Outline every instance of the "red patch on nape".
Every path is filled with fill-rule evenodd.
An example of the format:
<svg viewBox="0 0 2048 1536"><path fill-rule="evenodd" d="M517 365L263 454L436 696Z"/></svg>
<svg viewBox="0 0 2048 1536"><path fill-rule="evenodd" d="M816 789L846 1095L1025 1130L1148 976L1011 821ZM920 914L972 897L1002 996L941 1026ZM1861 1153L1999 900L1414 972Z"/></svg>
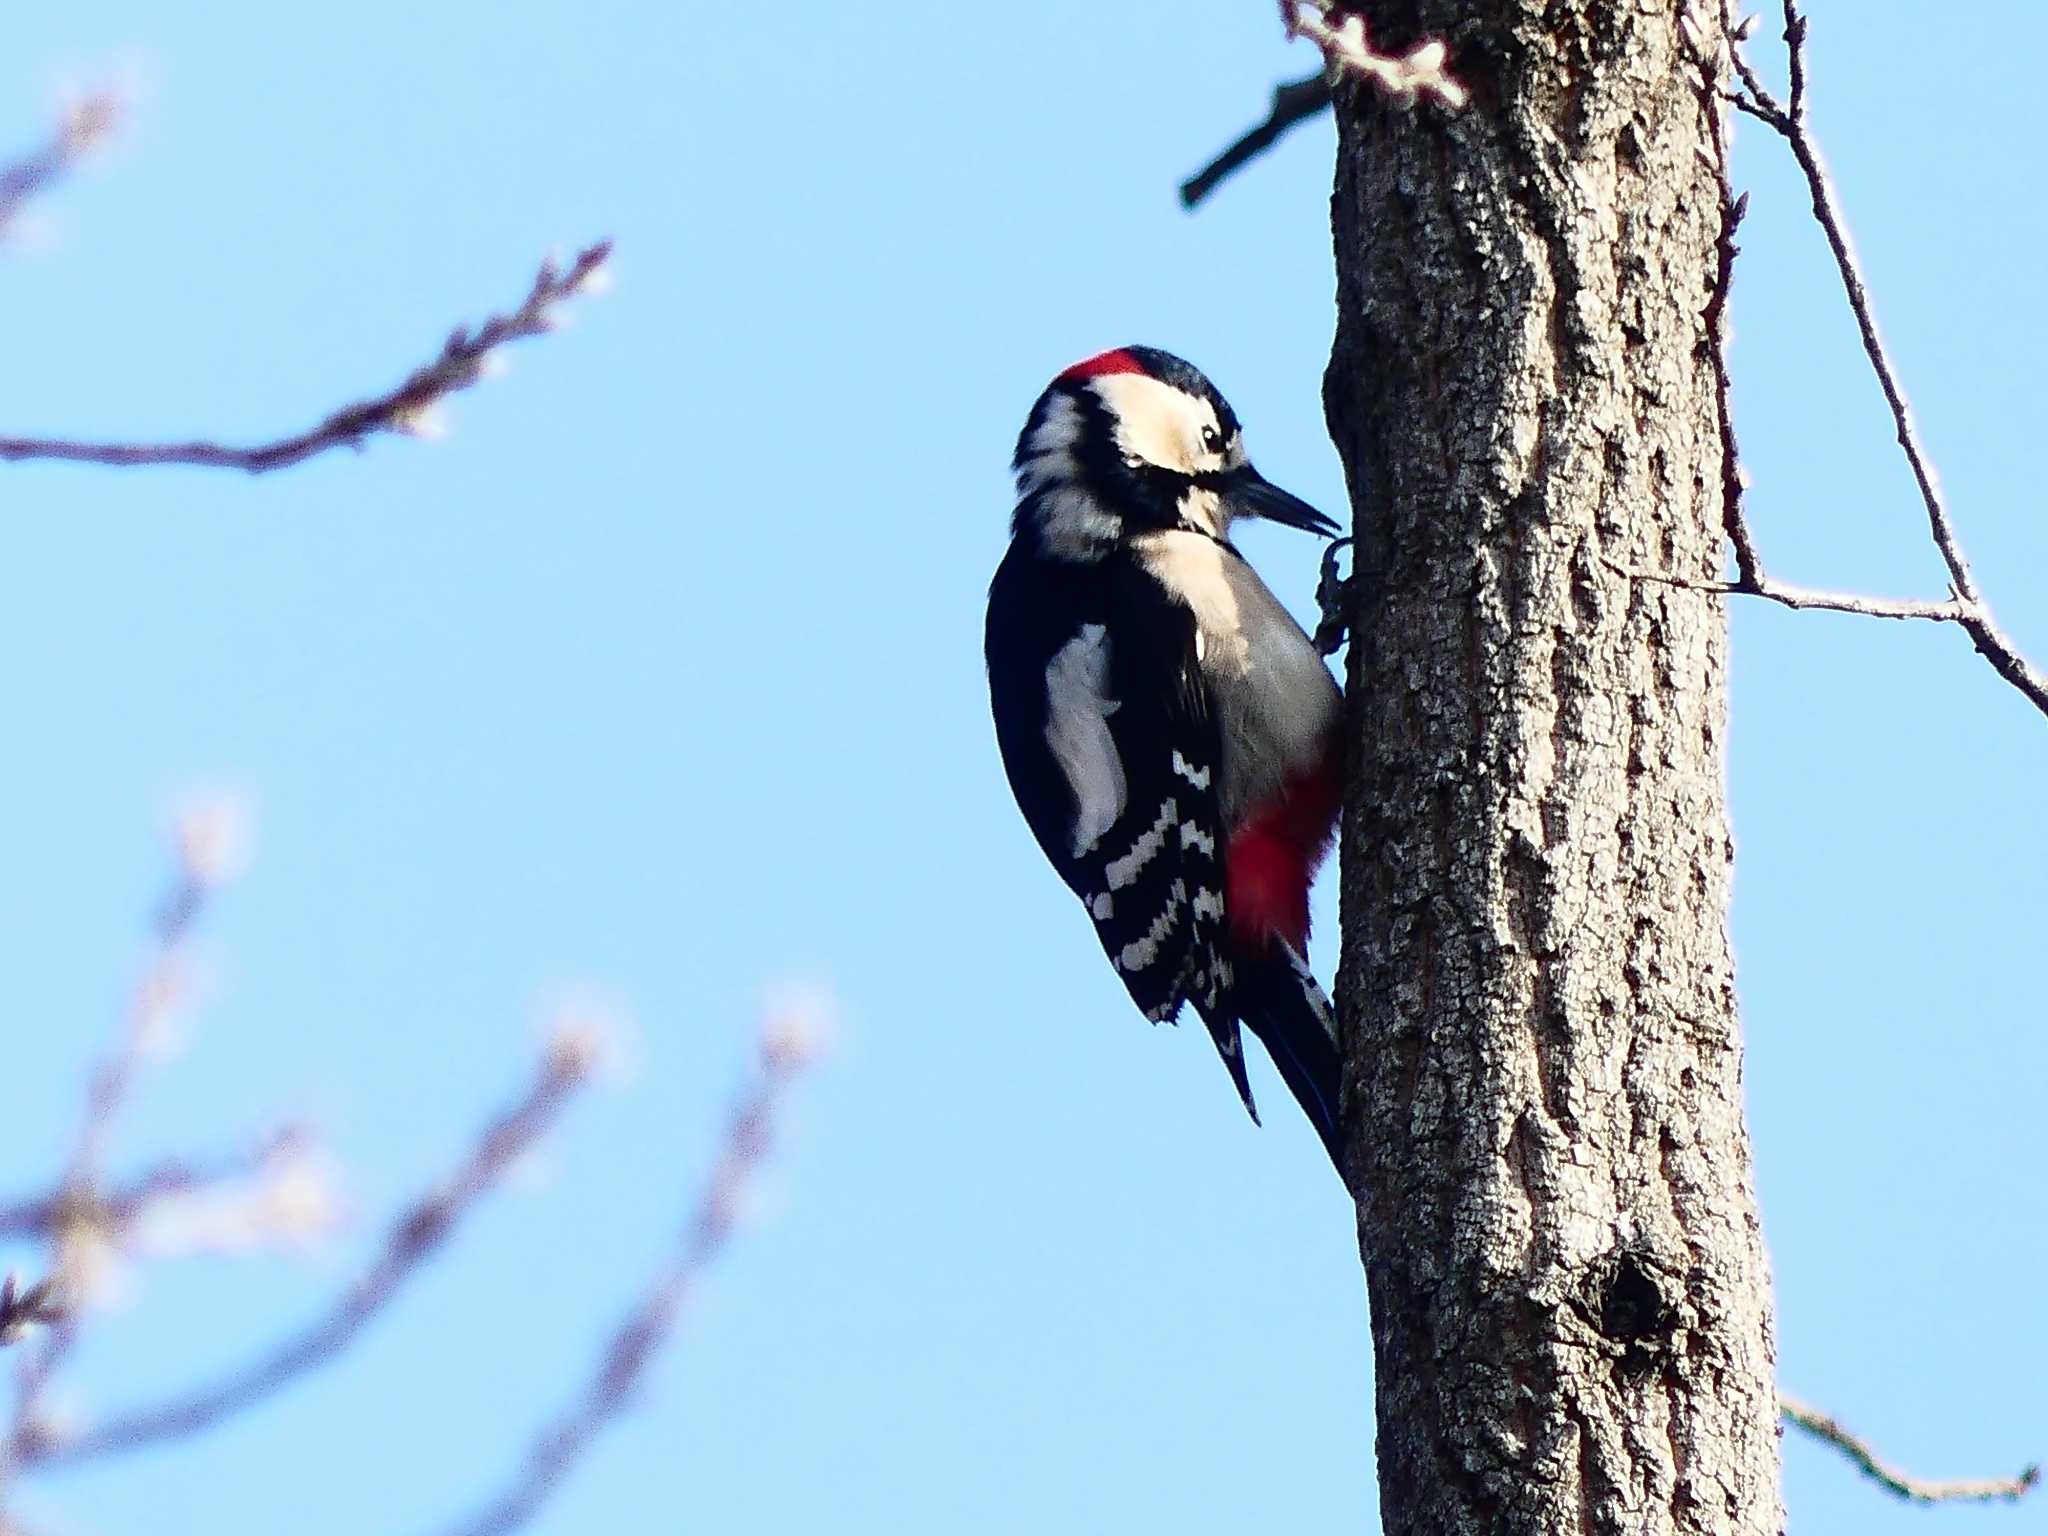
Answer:
<svg viewBox="0 0 2048 1536"><path fill-rule="evenodd" d="M1145 374L1148 370L1130 351L1120 348L1103 352L1075 364L1056 376L1055 383L1079 382L1110 374Z"/></svg>
<svg viewBox="0 0 2048 1536"><path fill-rule="evenodd" d="M1225 906L1230 933L1237 942L1256 951L1279 937L1306 960L1309 929L1308 895L1313 876L1331 846L1341 805L1334 753L1327 752L1314 767L1291 778L1276 795L1255 810L1229 839L1225 857Z"/></svg>

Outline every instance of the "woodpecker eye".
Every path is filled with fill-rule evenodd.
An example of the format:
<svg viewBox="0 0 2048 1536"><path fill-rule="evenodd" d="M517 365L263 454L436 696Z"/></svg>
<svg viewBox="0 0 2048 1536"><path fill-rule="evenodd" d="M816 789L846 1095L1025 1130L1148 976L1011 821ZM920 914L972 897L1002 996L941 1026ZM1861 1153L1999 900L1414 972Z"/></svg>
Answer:
<svg viewBox="0 0 2048 1536"><path fill-rule="evenodd" d="M1205 426L1202 430L1202 440L1204 449L1211 453L1222 455L1225 445L1225 439L1220 429L1214 426Z"/></svg>

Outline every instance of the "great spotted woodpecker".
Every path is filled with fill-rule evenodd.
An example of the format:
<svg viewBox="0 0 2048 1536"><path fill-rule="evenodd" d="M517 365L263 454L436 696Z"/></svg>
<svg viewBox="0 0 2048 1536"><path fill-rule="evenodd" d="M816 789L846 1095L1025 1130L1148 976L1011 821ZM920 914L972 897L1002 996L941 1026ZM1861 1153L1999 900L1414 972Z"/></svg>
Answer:
<svg viewBox="0 0 2048 1536"><path fill-rule="evenodd" d="M1258 475L1247 459L1235 413L1201 372L1168 352L1133 346L1102 353L1061 372L1033 406L1014 455L1018 492L1010 545L991 586L985 641L996 736L1015 797L1045 854L1084 904L1116 972L1148 1020L1171 1020L1192 1001L1255 1121L1239 1022L1260 1038L1342 1173L1338 1110L1340 1063L1332 1006L1306 964L1309 882L1330 844L1339 807L1338 689L1313 644L1228 539L1234 517L1257 516L1328 536L1335 523Z"/></svg>

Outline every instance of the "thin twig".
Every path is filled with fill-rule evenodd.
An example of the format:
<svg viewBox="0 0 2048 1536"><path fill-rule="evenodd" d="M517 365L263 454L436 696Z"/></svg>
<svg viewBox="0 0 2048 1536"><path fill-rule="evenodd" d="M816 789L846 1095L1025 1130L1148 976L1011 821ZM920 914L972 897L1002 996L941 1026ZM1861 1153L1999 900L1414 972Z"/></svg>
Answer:
<svg viewBox="0 0 2048 1536"><path fill-rule="evenodd" d="M93 1195L83 1210L61 1193L51 1193L0 1204L0 1237L52 1236L70 1223L86 1219L102 1229L131 1229L158 1203L173 1200L247 1177L287 1146L303 1139L305 1131L292 1125L271 1133L251 1146L204 1157L165 1158L115 1187Z"/></svg>
<svg viewBox="0 0 2048 1536"><path fill-rule="evenodd" d="M2014 1477L1936 1481L1917 1478L1885 1462L1865 1440L1848 1430L1834 1418L1799 1399L1780 1394L1780 1411L1784 1420L1843 1452L1864 1474L1900 1498L1916 1503L2017 1501L2039 1484L2040 1466L2031 1464Z"/></svg>
<svg viewBox="0 0 2048 1536"><path fill-rule="evenodd" d="M1276 85L1268 117L1241 136L1198 173L1181 184L1178 192L1184 208L1192 209L1237 170L1272 147L1288 130L1330 108L1334 94L1324 70L1320 70L1302 79Z"/></svg>
<svg viewBox="0 0 2048 1536"><path fill-rule="evenodd" d="M26 203L60 179L115 132L126 107L123 97L113 90L101 89L87 93L65 109L49 140L43 146L0 168L0 237L4 237Z"/></svg>
<svg viewBox="0 0 2048 1536"><path fill-rule="evenodd" d="M1922 442L1893 360L1880 335L1862 269L1849 240L1837 192L1807 124L1805 47L1808 25L1794 0L1783 0L1790 83L1787 99L1781 103L1731 42L1730 59L1740 85L1725 99L1776 132L1788 144L1806 180L1814 215L1830 247L1869 362L1891 411L1897 440L1911 470L1927 516L1930 534L1948 572L1953 602L1912 604L1910 613L1877 600L1787 602L1787 606L1834 607L1881 616L1934 618L1961 626L1996 673L2048 715L2048 678L2029 662L1995 620L1964 555L1932 462ZM1740 562L1747 562L1738 589L1786 603L1791 588L1778 588L1763 575L1737 504L1728 522ZM1724 198L1727 194L1725 153L1721 170ZM1721 373L1725 418L1725 368Z"/></svg>
<svg viewBox="0 0 2048 1536"><path fill-rule="evenodd" d="M1930 620L1961 626L1999 676L2048 715L2048 678L2031 664L1999 626L1973 578L1890 357L1878 333L1860 266L1848 241L1835 190L1805 121L1807 23L1792 0L1783 0L1791 82L1787 102L1778 101L1743 55L1731 0L1724 0L1725 54L1703 48L1704 102L1723 211L1715 281L1704 316L1713 362L1722 446L1724 528L1735 553L1738 575L1734 582L1708 581L1605 562L1623 576L1716 594L1757 596L1793 609L1824 609L1881 618ZM1951 596L1945 600L1889 599L1800 587L1767 576L1744 511L1741 473L1731 407L1731 384L1725 353L1725 311L1737 248L1733 240L1748 199L1733 196L1719 105L1724 101L1771 127L1788 142L1807 180L1815 216L1828 240L1868 358L1893 414L1898 439L1921 494L1933 540L1949 572ZM1739 84L1732 90L1724 89L1719 65L1725 57Z"/></svg>
<svg viewBox="0 0 2048 1536"><path fill-rule="evenodd" d="M1786 0L1786 38L1792 81L1789 106L1781 105L1750 72L1744 75L1744 87L1753 100L1747 109L1786 140L1807 182L1814 216L1830 246L1868 358L1894 419L1897 439L1913 473L1928 516L1932 537L1947 564L1956 593L1967 601L1980 601L1980 594L1959 547L1952 521L1889 353L1878 331L1862 268L1848 238L1835 186L1806 123L1804 112L1804 46L1807 27L1791 0Z"/></svg>
<svg viewBox="0 0 2048 1536"><path fill-rule="evenodd" d="M146 1057L161 1041L176 1001L184 946L213 894L224 881L234 860L239 828L239 809L225 799L190 806L176 824L174 874L155 918L151 949L139 979L129 994L115 1043L94 1065L74 1145L56 1185L55 1203L66 1220L50 1230L51 1266L40 1320L50 1324L48 1335L18 1368L10 1430L0 1446L0 1490L20 1463L20 1447L35 1436L46 1388L78 1341L78 1311L90 1282L89 1272L109 1234L89 1218L101 1202L96 1193L106 1149Z"/></svg>
<svg viewBox="0 0 2048 1536"><path fill-rule="evenodd" d="M1633 581L1661 584L1713 595L1757 597L1791 609L1832 611L1884 619L1963 623L1968 609L1955 599L1940 601L1885 598L1796 586L1760 575L1754 581L1728 581L1693 578L1669 572L1639 569L1603 556L1603 563L1617 574Z"/></svg>
<svg viewBox="0 0 2048 1536"><path fill-rule="evenodd" d="M218 884L216 871L202 859L191 856L191 844L181 829L180 854L172 883L155 915L152 954L129 998L118 1044L95 1065L76 1143L58 1187L63 1197L84 1193L96 1181L115 1122L131 1096L141 1064L166 1027L169 1013L178 996L183 949Z"/></svg>
<svg viewBox="0 0 2048 1536"><path fill-rule="evenodd" d="M1708 580L1637 569L1603 556L1609 568L1632 580L1654 582L1712 594L1757 596L1793 609L1821 609L1884 618L1958 622L1967 612L1959 602L1886 599L1793 586L1767 576L1746 513L1743 476L1732 408L1732 383L1727 354L1726 315L1739 249L1735 238L1747 210L1748 196L1733 193L1728 140L1721 104L1732 99L1722 88L1722 60L1732 63L1747 89L1764 90L1736 47L1736 23L1730 9L1724 8L1725 50L1688 29L1702 75L1700 97L1708 131L1708 161L1715 172L1722 223L1716 239L1716 270L1702 319L1713 369L1722 460L1721 489L1723 527L1736 558L1736 581Z"/></svg>
<svg viewBox="0 0 2048 1536"><path fill-rule="evenodd" d="M1307 37L1323 51L1324 67L1309 77L1275 86L1269 116L1249 130L1178 189L1183 206L1192 209L1233 173L1270 148L1290 129L1332 106L1334 80L1346 73L1370 81L1397 100L1412 101L1419 93L1432 95L1454 110L1467 104L1466 88L1444 70L1447 51L1441 40L1426 40L1404 55L1381 54L1370 46L1362 18L1347 14L1333 25L1321 0L1280 0L1281 21L1288 37Z"/></svg>
<svg viewBox="0 0 2048 1536"><path fill-rule="evenodd" d="M553 306L598 285L612 246L607 239L585 249L563 270L551 260L542 263L523 302L511 312L493 315L474 331L459 326L449 337L438 356L387 393L341 408L307 431L261 445L238 447L207 441L176 443L99 443L52 439L0 437L0 460L61 460L110 466L179 465L237 469L256 474L283 468L339 446L360 448L369 437L387 432L426 437L442 430L436 407L448 395L473 385L490 370L498 347L554 329Z"/></svg>
<svg viewBox="0 0 2048 1536"><path fill-rule="evenodd" d="M478 1510L449 1528L448 1536L505 1536L525 1525L605 1428L629 1402L652 1357L672 1332L705 1273L729 1240L748 1188L770 1151L777 1115L794 1080L815 1057L815 1044L802 1020L773 1021L764 1039L759 1070L735 1108L721 1156L698 1203L682 1231L677 1250L610 1338L595 1372L571 1407L539 1436L503 1491Z"/></svg>
<svg viewBox="0 0 2048 1536"><path fill-rule="evenodd" d="M416 1201L392 1224L379 1257L319 1320L213 1386L172 1401L116 1415L78 1433L56 1438L28 1426L17 1429L14 1450L18 1463L27 1466L126 1452L203 1430L259 1402L304 1373L330 1361L391 1304L405 1284L452 1233L462 1217L553 1124L572 1091L588 1080L589 1060L573 1052L550 1049L524 1096L490 1123L458 1169L438 1189Z"/></svg>
<svg viewBox="0 0 2048 1536"><path fill-rule="evenodd" d="M1732 381L1729 368L1726 313L1739 249L1735 238L1748 207L1748 194L1736 196L1732 185L1727 127L1722 106L1720 58L1733 55L1734 40L1731 34L1724 48L1709 46L1689 29L1702 73L1701 108L1707 124L1712 166L1716 177L1721 223L1716 239L1716 272L1703 318L1715 382L1718 425L1722 451L1721 479L1723 526L1735 553L1739 579L1753 589L1764 581L1760 558L1745 515L1743 475L1732 408Z"/></svg>
<svg viewBox="0 0 2048 1536"><path fill-rule="evenodd" d="M1805 113L1805 44L1807 28L1806 19L1797 11L1794 0L1782 0L1785 25L1784 39L1787 45L1789 85L1788 100L1788 115L1794 124L1803 124Z"/></svg>

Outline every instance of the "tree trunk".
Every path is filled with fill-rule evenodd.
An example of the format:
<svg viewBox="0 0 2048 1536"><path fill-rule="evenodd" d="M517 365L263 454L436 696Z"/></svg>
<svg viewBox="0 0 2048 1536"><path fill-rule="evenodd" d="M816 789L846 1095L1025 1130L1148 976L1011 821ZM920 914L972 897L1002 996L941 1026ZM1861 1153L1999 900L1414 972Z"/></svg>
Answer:
<svg viewBox="0 0 2048 1536"><path fill-rule="evenodd" d="M1620 575L1611 564L1711 579L1719 570L1723 460L1708 319L1720 222L1713 98L1671 6L1584 0L1388 0L1361 8L1381 49L1442 36L1470 106L1402 108L1366 86L1341 87L1334 220L1340 319L1325 401L1351 486L1362 584L1350 649L1348 796L1342 846L1346 1114L1377 1355L1379 1493L1389 1536L1558 1532L1770 1533L1781 1530L1769 1289L1741 1108L1741 1059L1726 917L1731 868L1724 788L1726 613L1719 597ZM1713 47L1720 24L1703 6L1696 35Z"/></svg>

